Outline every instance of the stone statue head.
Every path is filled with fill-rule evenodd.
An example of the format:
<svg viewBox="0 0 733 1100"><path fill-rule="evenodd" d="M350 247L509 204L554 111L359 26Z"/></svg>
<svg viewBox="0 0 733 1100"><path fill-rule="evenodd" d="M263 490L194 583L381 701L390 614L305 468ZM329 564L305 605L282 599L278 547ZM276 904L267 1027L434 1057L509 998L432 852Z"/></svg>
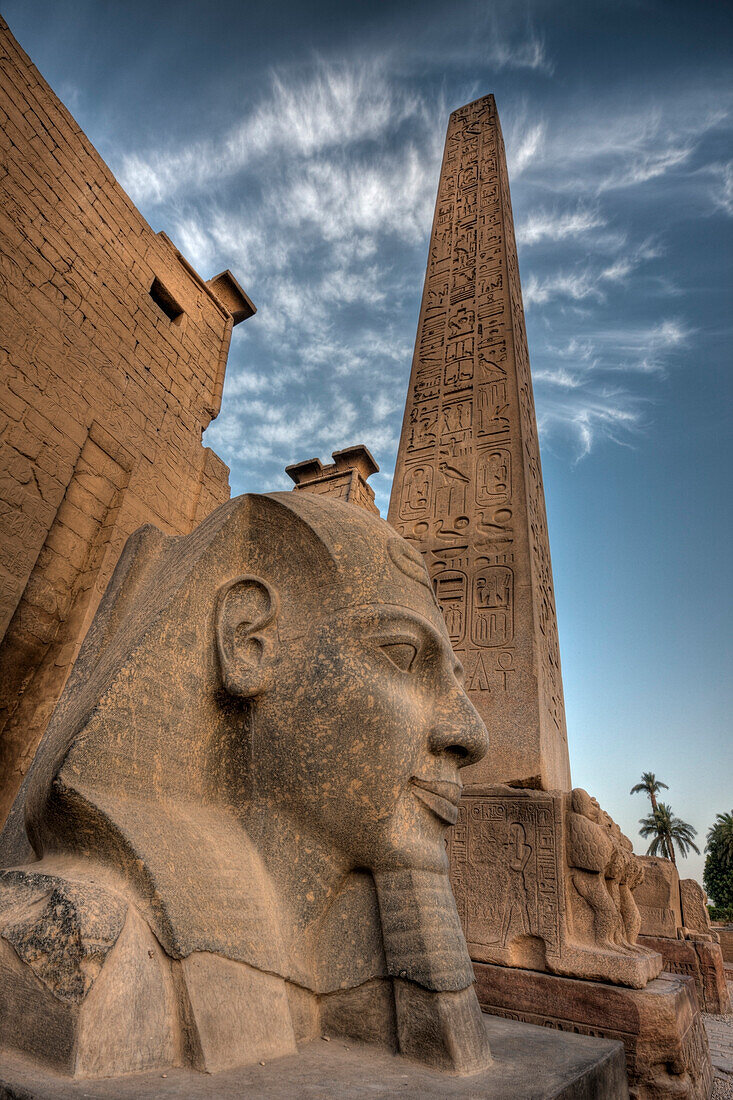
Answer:
<svg viewBox="0 0 733 1100"><path fill-rule="evenodd" d="M112 893L143 924L164 969L170 959L199 1029L194 1063L209 1068L257 1057L265 1047L256 1040L227 1041L234 1054L222 1061L216 1026L196 1015L197 990L219 986L221 1013L234 986L248 1006L242 1028L279 1005L265 1048L282 1054L322 1028L379 1041L455 1073L482 1069L489 1059L468 958L447 877L446 828L457 820L461 768L485 754L487 732L461 686L460 672L421 557L381 519L347 504L303 492L244 496L220 507L189 536L171 539L145 527L129 541L24 785L3 840L5 852L24 855L24 870L3 872L6 900L54 881L83 910L85 882ZM123 1051L113 1066L130 1071Z"/></svg>

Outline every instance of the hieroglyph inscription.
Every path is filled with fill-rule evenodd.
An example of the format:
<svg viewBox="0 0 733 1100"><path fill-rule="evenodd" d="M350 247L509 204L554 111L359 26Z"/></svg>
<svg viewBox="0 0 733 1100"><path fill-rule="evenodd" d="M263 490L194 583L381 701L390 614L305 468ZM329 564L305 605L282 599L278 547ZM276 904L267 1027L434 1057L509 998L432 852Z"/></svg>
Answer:
<svg viewBox="0 0 733 1100"><path fill-rule="evenodd" d="M540 664L540 687L545 707L559 731L564 734L565 728L564 706L555 605L544 495L524 316L512 218L511 214L506 220L507 248L507 273L511 290L513 338L525 476L525 486L529 524L529 546L540 632L537 642L537 651ZM504 206L511 212L508 178L501 137L500 177Z"/></svg>
<svg viewBox="0 0 733 1100"><path fill-rule="evenodd" d="M421 313L389 517L398 530L423 552L454 644L465 667L468 691L481 712L503 697L506 711L521 700L511 695L536 677L538 701L564 740L564 717L554 600L537 437L503 143L492 96L459 109L450 118L435 213ZM531 631L535 644L527 646L526 637Z"/></svg>
<svg viewBox="0 0 733 1100"><path fill-rule="evenodd" d="M423 522L402 524L403 533L422 543L432 538L449 543L473 524L484 525L484 534L502 530L511 510L506 506L497 527L494 510L511 501L511 450L475 445L478 435L492 441L501 434L508 443L509 422L506 413L506 341L490 346L499 333L504 308L501 291L503 285L496 135L484 124L484 116L494 108L490 100L483 100L452 116L441 179L403 444L405 464L398 496L398 520ZM485 570L471 577L450 567L449 559L439 556L429 563L454 645L469 637L482 646L502 645L511 639L512 586L506 575L493 575ZM476 691L488 691L495 668L487 668L479 654L468 676ZM494 675L496 686L503 686L507 675ZM475 516L477 506L487 508L487 514ZM511 668L510 654L504 654L503 663ZM486 209L493 198L495 210ZM424 461L410 462L413 455ZM477 293L477 265L480 271Z"/></svg>
<svg viewBox="0 0 733 1100"><path fill-rule="evenodd" d="M560 874L555 805L551 797L526 801L467 795L462 799L458 820L450 839L451 883L468 943L486 947L509 948L519 937L536 936L544 940L548 956L560 954L560 904L558 884Z"/></svg>
<svg viewBox="0 0 733 1100"><path fill-rule="evenodd" d="M496 115L489 96L451 116L432 237L421 318L400 456L402 463L395 518L402 533L429 552L428 564L454 646L464 648L468 690L479 695L508 690L514 668L514 591L512 537L512 454L507 377L507 330L510 323L503 292L507 282L503 255L497 136L491 121ZM472 545L464 563L456 540L470 532ZM495 551L476 555L478 538L484 551ZM493 655L471 650L501 650Z"/></svg>

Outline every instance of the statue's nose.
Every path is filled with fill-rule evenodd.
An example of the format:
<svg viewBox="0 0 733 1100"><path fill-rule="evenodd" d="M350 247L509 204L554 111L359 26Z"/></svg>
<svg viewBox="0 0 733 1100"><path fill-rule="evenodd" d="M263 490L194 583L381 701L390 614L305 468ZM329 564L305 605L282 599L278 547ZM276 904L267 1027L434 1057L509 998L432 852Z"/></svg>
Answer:
<svg viewBox="0 0 733 1100"><path fill-rule="evenodd" d="M489 739L486 727L464 691L458 690L451 693L437 713L430 739L430 747L433 752L452 754L459 768L476 763L485 756L489 746Z"/></svg>

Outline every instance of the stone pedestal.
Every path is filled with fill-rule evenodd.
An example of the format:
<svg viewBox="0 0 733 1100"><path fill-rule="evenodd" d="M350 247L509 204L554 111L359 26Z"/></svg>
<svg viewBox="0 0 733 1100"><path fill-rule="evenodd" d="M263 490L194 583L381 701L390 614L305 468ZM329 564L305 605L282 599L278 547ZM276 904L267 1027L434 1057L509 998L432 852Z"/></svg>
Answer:
<svg viewBox="0 0 733 1100"><path fill-rule="evenodd" d="M731 1012L731 1001L726 982L724 954L719 943L719 933L711 924L707 907L707 898L700 884L691 879L680 880L677 869L669 860L647 856L638 858L644 869L644 879L633 889L634 897L641 919L639 943L662 954L665 971L688 976L694 980L701 1010L709 1013L724 1014Z"/></svg>
<svg viewBox="0 0 733 1100"><path fill-rule="evenodd" d="M664 973L640 990L475 962L478 998L484 1011L565 1031L620 1040L624 1044L631 1096L636 1100L660 1100L673 1097L688 1100L707 1100L712 1090L712 1065L692 979Z"/></svg>
<svg viewBox="0 0 733 1100"><path fill-rule="evenodd" d="M731 1012L731 1001L726 982L725 967L720 945L711 941L679 939L641 935L638 942L663 955L664 971L691 977L694 981L701 1011L722 1015Z"/></svg>
<svg viewBox="0 0 733 1100"><path fill-rule="evenodd" d="M374 1047L333 1038L328 1042L319 1039L301 1048L297 1055L217 1074L206 1074L173 1068L166 1073L142 1074L112 1080L74 1081L42 1073L30 1062L17 1059L0 1064L0 1098L10 1100L128 1100L240 1100L245 1097L260 1100L313 1100L336 1096L341 1100L366 1100L389 1096L439 1100L456 1097L466 1100L580 1100L601 1096L606 1100L625 1100L629 1097L621 1044L577 1035L561 1035L532 1026L485 1015L484 1020L494 1059L488 1070L471 1077L449 1077Z"/></svg>

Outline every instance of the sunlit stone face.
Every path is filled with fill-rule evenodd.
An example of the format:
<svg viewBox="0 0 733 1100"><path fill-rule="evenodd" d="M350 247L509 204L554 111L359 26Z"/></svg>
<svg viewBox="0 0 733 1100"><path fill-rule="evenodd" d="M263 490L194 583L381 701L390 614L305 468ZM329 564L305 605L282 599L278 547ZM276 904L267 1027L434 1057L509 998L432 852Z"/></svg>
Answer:
<svg viewBox="0 0 733 1100"><path fill-rule="evenodd" d="M343 610L312 623L306 635L280 646L274 688L256 702L253 724L256 788L283 812L336 848L354 864L376 871L410 868L443 871L447 868L444 840L446 828L457 820L461 768L483 757L487 747L487 731L462 688L461 670L427 588L411 583L405 586L405 606L382 604Z"/></svg>

